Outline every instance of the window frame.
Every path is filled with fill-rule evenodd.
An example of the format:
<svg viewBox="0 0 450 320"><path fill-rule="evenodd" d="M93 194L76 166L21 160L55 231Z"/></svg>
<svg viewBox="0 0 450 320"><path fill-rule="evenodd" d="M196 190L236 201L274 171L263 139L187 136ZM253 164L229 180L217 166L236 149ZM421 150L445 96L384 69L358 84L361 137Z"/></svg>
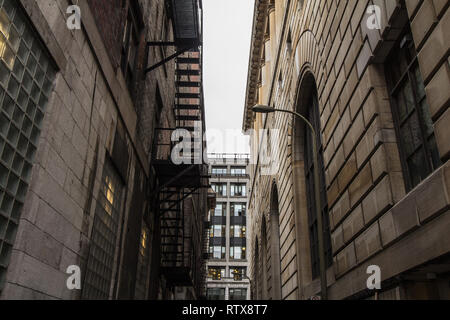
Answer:
<svg viewBox="0 0 450 320"><path fill-rule="evenodd" d="M418 62L418 57L409 23L408 23L395 43L394 48L389 55L384 66L385 75L396 137L406 192L410 191L439 167L441 163L435 137L435 133L428 134L425 126L426 120L421 105L424 103L429 113L429 106L426 93L425 91L422 98L419 97L417 85L419 81L424 85ZM419 125L419 133L420 145L416 147L407 145L402 134L402 130L407 126L411 126L414 116ZM422 178L422 172L419 172L419 181L414 182L414 178L408 161L420 153L424 158L426 172ZM399 58L404 60L406 68L398 75L394 83L394 71L391 67L393 63L388 63L388 61L393 61L394 56L397 63ZM405 85L409 85L413 98L413 105L411 111L406 104L407 100L402 89ZM400 114L399 105L396 99L402 99L405 106L406 116L402 120ZM434 164L433 153L436 152L438 157L438 162ZM408 154L407 149L410 147L415 148ZM416 70L420 73L420 79L417 79ZM430 141L430 140L434 140L434 149ZM408 58L407 54L414 54ZM407 46L402 46L402 42ZM412 46L408 49L407 45ZM427 115L431 118L431 114Z"/></svg>
<svg viewBox="0 0 450 320"><path fill-rule="evenodd" d="M317 211L315 206L314 165L312 155L313 150L312 147L312 132L306 124L304 126L304 164L308 218L308 226L310 246L310 255L311 261L312 279L318 278L320 274L320 260L318 236ZM324 150L320 126L319 105L317 92L314 88L308 101L308 108L305 116L310 122L314 128L318 136L316 141L319 145L318 152L319 176L320 182L321 204L322 206L321 210L323 225L323 236L325 251L325 263L326 267L330 267L333 263L328 203L327 197L323 154Z"/></svg>

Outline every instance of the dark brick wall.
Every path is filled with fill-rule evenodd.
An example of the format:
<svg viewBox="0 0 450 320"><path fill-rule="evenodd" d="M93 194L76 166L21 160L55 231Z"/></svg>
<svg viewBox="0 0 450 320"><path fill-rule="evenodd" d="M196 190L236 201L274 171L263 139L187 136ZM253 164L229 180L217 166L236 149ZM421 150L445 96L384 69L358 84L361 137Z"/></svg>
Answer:
<svg viewBox="0 0 450 320"><path fill-rule="evenodd" d="M120 48L125 14L126 2L128 0L88 0L89 6L93 14L104 43L112 63L115 68L119 67L121 54Z"/></svg>

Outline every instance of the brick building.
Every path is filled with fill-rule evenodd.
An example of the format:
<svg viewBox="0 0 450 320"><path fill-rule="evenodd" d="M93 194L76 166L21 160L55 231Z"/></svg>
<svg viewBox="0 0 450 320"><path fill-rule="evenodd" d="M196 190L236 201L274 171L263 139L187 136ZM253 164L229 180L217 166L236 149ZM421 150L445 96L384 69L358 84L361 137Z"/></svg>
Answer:
<svg viewBox="0 0 450 320"><path fill-rule="evenodd" d="M210 179L211 186L216 194L216 207L210 211L209 258L206 263L207 271L207 298L221 300L250 300L250 279L248 275L248 227L250 220L247 214L247 206L248 184L249 177L248 173L249 155L243 154L209 154L208 158L211 178Z"/></svg>
<svg viewBox="0 0 450 320"><path fill-rule="evenodd" d="M0 5L0 106L0 153L0 299L148 299L199 298L204 295L203 253L204 223L208 208L205 172L208 168L201 163L184 170L183 166L174 166L161 143L177 128L190 128L195 121L205 128L201 72L201 2L194 0L153 1L135 0L91 0L85 1L53 0L1 0ZM181 104L181 87L196 87L195 98L182 109L192 110L188 120L177 107ZM66 284L69 265L81 268L81 290L69 290ZM67 9L72 4L78 5L81 13L81 29L68 29L66 22L73 13ZM188 170L190 185L174 184L184 179ZM168 175L164 168L169 168L177 174ZM174 218L171 226L167 225L168 216ZM181 229L181 219L186 222Z"/></svg>
<svg viewBox="0 0 450 320"><path fill-rule="evenodd" d="M327 295L329 299L448 299L450 295L448 284L450 267L450 155L449 122L450 73L449 56L450 0L394 1L256 0L243 130L251 130L251 151L256 161L250 168L249 214L252 218L250 273L253 279L252 289L256 298L283 299L308 299L321 293L317 217L315 209L311 133L302 121L286 113L277 112L266 115L252 112L252 106L262 104L300 113L313 124L320 142L319 159L321 210L324 224L324 260L326 267ZM367 268L371 265L379 265L381 273L381 289L376 292L367 288ZM262 146L267 147L274 171L264 170L263 157L257 155ZM263 128L277 130L279 139L264 139Z"/></svg>

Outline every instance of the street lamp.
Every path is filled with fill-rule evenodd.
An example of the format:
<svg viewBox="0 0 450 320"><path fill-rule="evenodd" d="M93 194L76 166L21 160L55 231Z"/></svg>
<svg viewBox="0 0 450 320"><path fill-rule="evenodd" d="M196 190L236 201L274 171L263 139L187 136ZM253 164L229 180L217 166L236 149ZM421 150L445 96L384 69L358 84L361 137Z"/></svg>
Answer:
<svg viewBox="0 0 450 320"><path fill-rule="evenodd" d="M255 105L252 109L253 112L267 114L277 112L282 112L291 114L299 118L304 121L311 131L313 139L313 153L314 175L315 194L316 210L318 230L319 253L320 267L321 289L321 296L322 300L327 300L327 282L325 264L325 255L323 235L323 225L321 209L319 174L317 152L319 148L317 144L317 137L315 129L312 125L305 117L298 113L293 111L273 108L269 106L263 105Z"/></svg>

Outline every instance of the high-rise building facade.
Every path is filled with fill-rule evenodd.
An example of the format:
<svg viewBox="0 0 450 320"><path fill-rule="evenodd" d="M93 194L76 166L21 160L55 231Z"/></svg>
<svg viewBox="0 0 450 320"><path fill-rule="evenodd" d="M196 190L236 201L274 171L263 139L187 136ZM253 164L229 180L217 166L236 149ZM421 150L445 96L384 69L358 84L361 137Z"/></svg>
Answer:
<svg viewBox="0 0 450 320"><path fill-rule="evenodd" d="M229 155L217 154L208 155L211 188L216 192L216 206L209 213L209 258L206 263L207 273L207 298L211 300L250 300L250 279L248 275L248 243L247 238L250 219L247 213L247 201L249 176L248 172L249 156L244 154Z"/></svg>
<svg viewBox="0 0 450 320"><path fill-rule="evenodd" d="M450 1L368 0L329 1L319 0L256 0L243 129L251 135L252 164L250 168L250 190L248 211L252 218L251 234L252 252L248 252L253 294L258 299L307 299L321 295L329 299L449 299L450 243L450 150L449 127L450 119L450 69L449 64L450 42ZM267 114L253 112L252 107L258 104L298 113L311 123L312 130L301 117L279 111ZM380 289L367 285L370 275L380 276ZM313 155L313 130L318 141L317 152ZM322 217L323 229L318 228L318 217Z"/></svg>

